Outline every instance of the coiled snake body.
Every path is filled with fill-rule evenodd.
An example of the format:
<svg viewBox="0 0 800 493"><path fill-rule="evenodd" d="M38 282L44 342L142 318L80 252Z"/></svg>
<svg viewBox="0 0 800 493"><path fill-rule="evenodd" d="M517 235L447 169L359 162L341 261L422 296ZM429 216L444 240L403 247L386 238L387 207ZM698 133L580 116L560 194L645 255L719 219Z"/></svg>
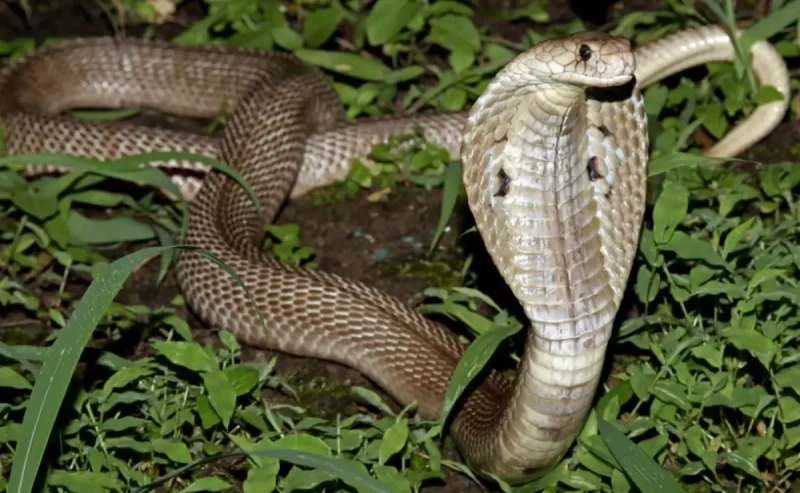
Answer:
<svg viewBox="0 0 800 493"><path fill-rule="evenodd" d="M648 156L647 123L640 88L686 68L706 62L732 60L733 50L727 34L717 26L687 30L632 51L626 39L589 32L542 42L505 65L468 113L380 118L345 124L339 103L325 75L289 55L251 50L175 46L165 43L100 38L75 40L44 48L9 65L0 75L0 115L10 153L66 152L105 160L151 150L185 150L223 159L246 178L260 198L266 220L272 220L284 200L345 177L350 158L366 156L373 144L421 125L427 137L463 158L467 198L489 253L532 322L519 371L513 382L494 372L463 400L450 430L467 463L481 473L492 473L511 481L523 479L562 456L576 436L596 392L607 345L636 250L644 206ZM264 226L245 192L222 174L209 173L198 163L174 161L154 164L181 171L173 177L191 200L188 243L208 249L238 273L266 318L266 333L245 293L224 271L196 253L182 252L177 265L178 282L192 308L209 324L230 329L245 343L342 363L360 370L402 403L416 402L423 417L437 418L450 377L464 351L453 335L396 299L363 284L323 272L305 270L265 257L260 249ZM213 117L224 103L232 110L221 139L128 125L79 122L54 115L71 107L150 107L185 116ZM776 86L785 99L762 106L710 151L710 155L733 156L767 134L783 116L788 105L789 81L784 61L769 44L753 45L753 66L760 83ZM27 168L29 174L62 171L45 165Z"/></svg>

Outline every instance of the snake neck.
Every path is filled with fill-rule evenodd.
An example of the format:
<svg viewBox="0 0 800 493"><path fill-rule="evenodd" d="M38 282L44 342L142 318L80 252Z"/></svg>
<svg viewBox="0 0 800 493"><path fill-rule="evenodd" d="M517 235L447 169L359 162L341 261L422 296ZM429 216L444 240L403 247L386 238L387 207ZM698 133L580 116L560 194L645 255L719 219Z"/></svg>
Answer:
<svg viewBox="0 0 800 493"><path fill-rule="evenodd" d="M474 106L464 132L464 170L468 199L488 252L527 315L531 325L511 395L488 435L496 446L485 454L505 469L501 473L510 478L525 478L567 451L588 412L599 381L607 345L633 254L614 230L613 211L627 212L622 187L634 194L632 228L622 228L638 238L637 217L640 221L646 175L640 171L647 162L646 128L641 97L633 85L608 91L589 91L574 85L549 83L507 88L497 84Z"/></svg>

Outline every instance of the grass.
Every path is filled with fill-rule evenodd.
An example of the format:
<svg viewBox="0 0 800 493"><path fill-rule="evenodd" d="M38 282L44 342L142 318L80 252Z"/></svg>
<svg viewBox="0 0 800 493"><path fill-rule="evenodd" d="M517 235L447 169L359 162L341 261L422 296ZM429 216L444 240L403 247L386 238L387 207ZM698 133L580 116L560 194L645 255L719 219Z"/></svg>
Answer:
<svg viewBox="0 0 800 493"><path fill-rule="evenodd" d="M318 491L411 492L475 477L465 466L444 456L442 420L425 423L411 408L396 412L370 389L355 387L348 391L365 412L322 418L296 404L299 390L275 371L275 361L245 361L236 339L223 329L216 348L195 341L189 324L178 315L182 299L155 308L114 301L131 271L145 259L160 255L163 278L186 224L185 208L162 203L149 194L128 195L103 189L107 178L168 187L162 172L137 169L146 156L109 164L54 155L45 158L79 169L58 179L23 179L17 172L24 157L0 159L0 266L0 310L3 326L18 330L30 320L53 331L44 345L1 344L0 386L7 397L0 405L0 487L17 493L42 488L55 491ZM630 284L629 302L609 351L614 361L592 412L570 454L538 482L511 488L500 481L483 483L491 491L791 491L800 471L800 310L800 204L797 200L800 169L794 158L747 170L705 166L690 138L700 132L717 139L770 93L755 88L743 62L712 65L701 83L680 77L645 90L652 140L650 203ZM461 109L478 95L496 70L516 52L546 37L584 29L579 21L535 30L531 26L515 40L474 24L469 1L379 0L363 11L357 1L268 2L209 2L208 16L194 21L176 40L182 43L215 43L287 50L328 70L350 118L381 113L399 98L405 109ZM369 189L374 200L390 200L395 187L443 188L441 218L428 251L434 253L461 193L458 163L417 134L375 148L373 168L356 163L347 179L333 188L336 200L356 200L357 192ZM523 327L502 305L477 290L469 259L457 268L463 286L430 286L422 311L450 316L476 336L453 383L446 413L472 373L498 350L514 358L516 348L507 339ZM705 1L699 11L688 1L670 2L670 10L630 13L608 28L642 43L696 22L735 23L733 2ZM788 59L798 57L798 1L771 1L772 16L741 20L749 38L769 38ZM152 32L169 14L170 2L122 0L103 3L117 29L139 23ZM313 250L302 245L296 225L270 226L267 248L282 260L312 267ZM95 334L115 340L146 331L149 354L127 359L108 351L85 349ZM524 26L548 22L544 2L534 0L498 19ZM159 243L113 260L102 248L131 242ZM0 42L0 52L14 58L36 45L28 38ZM99 219L85 211L112 208L117 214ZM84 379L74 376L79 360L92 370ZM349 38L336 31L343 25L355 26ZM38 12L22 1L29 18Z"/></svg>

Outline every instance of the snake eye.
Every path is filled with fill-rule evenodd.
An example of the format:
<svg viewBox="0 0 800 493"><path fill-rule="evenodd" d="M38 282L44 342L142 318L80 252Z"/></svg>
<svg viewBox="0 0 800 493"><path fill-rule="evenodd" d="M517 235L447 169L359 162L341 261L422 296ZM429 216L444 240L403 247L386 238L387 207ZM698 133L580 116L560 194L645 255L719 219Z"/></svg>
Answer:
<svg viewBox="0 0 800 493"><path fill-rule="evenodd" d="M582 44L579 48L579 55L581 59L581 60L586 61L590 59L592 55L592 50L588 45L584 44Z"/></svg>

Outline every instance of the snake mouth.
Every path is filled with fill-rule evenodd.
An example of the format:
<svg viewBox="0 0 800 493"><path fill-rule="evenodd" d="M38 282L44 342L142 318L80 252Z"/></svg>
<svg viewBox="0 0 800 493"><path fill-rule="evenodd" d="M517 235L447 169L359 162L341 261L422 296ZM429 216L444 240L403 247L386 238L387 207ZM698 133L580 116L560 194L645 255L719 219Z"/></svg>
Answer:
<svg viewBox="0 0 800 493"><path fill-rule="evenodd" d="M619 102L631 97L638 85L638 80L635 75L628 78L628 81L617 85L601 86L593 86L585 88L585 94L588 99L604 102Z"/></svg>
<svg viewBox="0 0 800 493"><path fill-rule="evenodd" d="M636 79L635 74L629 73L608 77L591 76L573 72L557 74L552 78L560 82L571 84L588 88L605 88L625 86Z"/></svg>

